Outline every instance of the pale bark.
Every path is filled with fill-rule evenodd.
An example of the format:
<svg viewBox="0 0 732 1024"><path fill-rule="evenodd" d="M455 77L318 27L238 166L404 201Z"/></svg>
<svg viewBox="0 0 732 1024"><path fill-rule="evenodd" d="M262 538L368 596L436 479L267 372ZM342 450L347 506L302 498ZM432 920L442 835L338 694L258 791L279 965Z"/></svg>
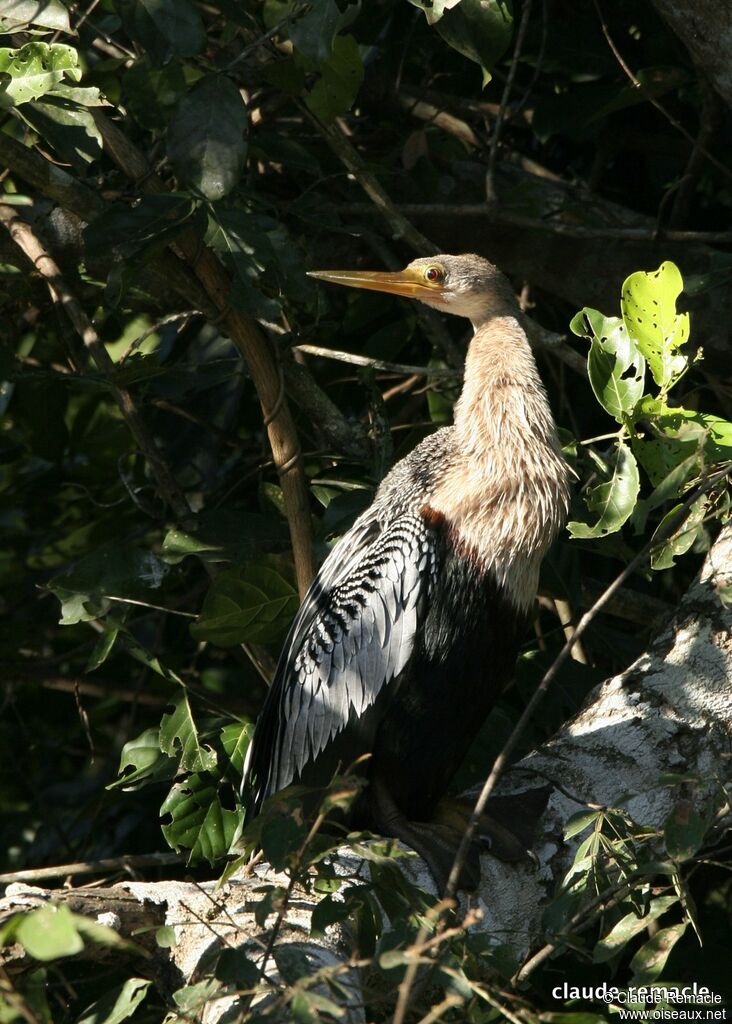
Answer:
<svg viewBox="0 0 732 1024"><path fill-rule="evenodd" d="M571 862L578 838L566 844L561 839L565 821L586 803L624 807L638 824L658 826L668 817L678 793L656 785L662 773L693 773L705 782L695 793L695 805L700 812L732 779L729 753L732 736L732 525L728 525L714 544L699 576L668 623L641 657L621 674L603 683L592 692L584 708L549 741L506 774L503 792L519 792L546 780L557 783L538 831L537 865L506 865L484 855L482 890L468 901L483 910L482 927L523 957L541 941L540 915L559 878ZM122 883L109 890L48 890L22 885L10 886L0 906L0 917L53 900L70 902L73 909L115 924L127 936L145 918L150 926L165 923L175 927L177 943L169 949L156 949L149 971L168 994L183 982L199 981L202 959L219 946L243 946L251 959L260 959L268 937L256 924L244 901L258 898L255 889L263 880L287 883L265 867L258 878L240 878L217 890L214 882L203 885L182 882ZM326 940L311 940L309 929L312 901L298 891L278 939L278 946L293 945L309 956L313 970L343 964L341 980L353 994L345 1024L362 1024L358 971L347 966L352 947L347 925L329 928ZM398 860L412 878L428 890L434 888L427 870L415 856ZM211 1024L234 1007L236 996L212 1001L200 1018ZM369 869L350 853L343 851L343 867ZM24 953L17 946L4 959L22 965ZM276 980L276 964L267 964L267 976Z"/></svg>

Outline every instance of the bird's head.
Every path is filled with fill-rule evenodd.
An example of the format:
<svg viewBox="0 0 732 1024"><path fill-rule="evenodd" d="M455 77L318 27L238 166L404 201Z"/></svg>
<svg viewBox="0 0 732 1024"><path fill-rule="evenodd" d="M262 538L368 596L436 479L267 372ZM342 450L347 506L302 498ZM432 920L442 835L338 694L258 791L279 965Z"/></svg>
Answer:
<svg viewBox="0 0 732 1024"><path fill-rule="evenodd" d="M495 316L515 313L518 307L508 280L492 263L475 254L441 255L413 260L403 271L393 272L363 271L312 271L309 276L323 280L352 287L381 291L417 299L437 309L470 319L476 327Z"/></svg>

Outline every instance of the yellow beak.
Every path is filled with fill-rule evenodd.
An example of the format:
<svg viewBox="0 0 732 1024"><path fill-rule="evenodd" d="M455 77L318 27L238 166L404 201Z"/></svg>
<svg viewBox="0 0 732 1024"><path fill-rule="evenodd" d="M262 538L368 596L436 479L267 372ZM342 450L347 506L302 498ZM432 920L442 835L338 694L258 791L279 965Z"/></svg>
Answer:
<svg viewBox="0 0 732 1024"><path fill-rule="evenodd" d="M417 299L438 299L445 291L440 283L427 282L419 270L408 267L400 272L352 271L310 271L307 275L317 279L357 288L379 291Z"/></svg>

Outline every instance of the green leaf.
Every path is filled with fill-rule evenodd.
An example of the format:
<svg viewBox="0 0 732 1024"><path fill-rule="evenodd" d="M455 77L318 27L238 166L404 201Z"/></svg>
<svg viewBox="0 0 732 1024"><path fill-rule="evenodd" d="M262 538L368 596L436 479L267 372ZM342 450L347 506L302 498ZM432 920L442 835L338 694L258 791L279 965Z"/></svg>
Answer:
<svg viewBox="0 0 732 1024"><path fill-rule="evenodd" d="M290 38L295 48L306 57L320 64L328 60L332 56L335 37L339 29L343 16L334 0L313 0L304 14L291 24L289 31Z"/></svg>
<svg viewBox="0 0 732 1024"><path fill-rule="evenodd" d="M673 905L679 901L676 895L660 897L653 900L646 915L641 917L632 912L624 916L620 921L616 923L602 940L596 944L593 953L593 963L601 963L610 960L636 935L647 928L649 923L655 920L663 914Z"/></svg>
<svg viewBox="0 0 732 1024"><path fill-rule="evenodd" d="M194 863L204 858L211 864L220 859L227 853L241 824L243 814L241 810L227 810L221 805L216 784L209 775L195 773L183 782L175 783L160 809L161 821L162 832L170 846L178 852L183 848L190 850L190 861Z"/></svg>
<svg viewBox="0 0 732 1024"><path fill-rule="evenodd" d="M4 0L0 17L0 32L5 33L17 31L31 25L61 32L70 32L70 27L68 11L64 4L59 0Z"/></svg>
<svg viewBox="0 0 732 1024"><path fill-rule="evenodd" d="M282 637L299 605L296 588L275 569L264 563L251 563L221 573L214 581L206 596L200 617L190 628L191 634L196 640L205 640L224 647L247 642L267 643L276 641Z"/></svg>
<svg viewBox="0 0 732 1024"><path fill-rule="evenodd" d="M462 0L409 0L412 4L420 9L424 12L428 24L432 25L438 22L446 11L458 5Z"/></svg>
<svg viewBox="0 0 732 1024"><path fill-rule="evenodd" d="M82 621L88 621L109 610L109 597L143 599L160 588L170 568L152 552L128 545L109 543L101 546L78 562L73 568L53 578L48 587L62 603L63 615L60 623L67 625Z"/></svg>
<svg viewBox="0 0 732 1024"><path fill-rule="evenodd" d="M0 48L0 108L10 108L37 99L50 91L66 77L78 82L82 75L77 51L65 44L48 44L44 42L30 42L17 49Z"/></svg>
<svg viewBox="0 0 732 1024"><path fill-rule="evenodd" d="M172 702L173 707L171 711L165 713L162 719L159 732L159 748L170 757L180 758L180 768L189 771L200 772L214 769L216 765L216 755L212 748L201 742L198 730L194 721L186 693L182 690Z"/></svg>
<svg viewBox="0 0 732 1024"><path fill-rule="evenodd" d="M275 870L281 870L286 867L302 845L307 833L307 829L299 813L300 820L296 820L294 814L280 814L274 815L265 821L261 832L260 843L266 859Z"/></svg>
<svg viewBox="0 0 732 1024"><path fill-rule="evenodd" d="M161 555L168 564L177 564L189 555L197 555L203 562L212 563L225 561L240 562L252 559L262 551L283 550L287 547L287 527L282 521L271 516L237 509L217 509L204 512L196 519L195 532L188 533L175 529L169 531L164 538Z"/></svg>
<svg viewBox="0 0 732 1024"><path fill-rule="evenodd" d="M632 984L636 987L652 982L660 976L666 964L669 955L678 941L683 937L687 927L687 923L683 922L660 929L636 952L630 963L633 974Z"/></svg>
<svg viewBox="0 0 732 1024"><path fill-rule="evenodd" d="M672 568L675 564L675 559L688 551L703 532L703 523L710 500L707 495L701 495L692 505L685 517L672 534L651 551L651 567L656 570L661 570ZM670 521L677 516L683 506L678 504L666 514L659 524L654 534L654 538L667 528Z"/></svg>
<svg viewBox="0 0 732 1024"><path fill-rule="evenodd" d="M99 639L95 645L85 667L85 671L88 673L95 670L105 662L113 649L120 632L118 627L111 626L106 622L102 624L103 631Z"/></svg>
<svg viewBox="0 0 732 1024"><path fill-rule="evenodd" d="M459 5L443 11L442 17L436 24L437 31L450 46L469 59L480 65L483 72L483 85L490 81L492 69L508 48L513 32L513 21L512 4L507 0L462 0Z"/></svg>
<svg viewBox="0 0 732 1024"><path fill-rule="evenodd" d="M152 982L146 979L133 977L128 979L120 986L107 993L89 1007L78 1020L76 1024L118 1024L132 1016L145 997Z"/></svg>
<svg viewBox="0 0 732 1024"><path fill-rule="evenodd" d="M589 490L586 501L589 512L599 515L594 525L575 521L568 524L570 535L576 539L598 538L618 531L631 515L639 493L640 483L637 464L634 456L629 447L622 441L617 444L616 451L609 468L609 479Z"/></svg>
<svg viewBox="0 0 732 1024"><path fill-rule="evenodd" d="M680 377L687 365L686 358L677 351L687 341L689 334L689 313L676 314L676 301L683 288L683 281L677 266L669 261L664 261L656 272L637 272L629 276L623 284L621 306L624 320L629 334L636 340L638 347L647 360L656 384L665 391Z"/></svg>
<svg viewBox="0 0 732 1024"><path fill-rule="evenodd" d="M89 107L101 105L98 89L88 88L74 88L62 84L55 87L52 92L39 101L26 104L23 109L22 116L40 136L48 142L62 158L81 171L90 163L101 158L103 151L101 135Z"/></svg>
<svg viewBox="0 0 732 1024"><path fill-rule="evenodd" d="M65 906L47 905L28 914L20 923L16 932L15 938L35 960L48 961L78 953L83 949L84 944L76 926L73 913Z"/></svg>
<svg viewBox="0 0 732 1024"><path fill-rule="evenodd" d="M215 999L220 992L221 985L215 979L209 978L200 982L184 986L173 993L173 998L176 1004L182 1012L183 1018L187 1020L196 1021L205 1019L204 1010L206 1004Z"/></svg>
<svg viewBox="0 0 732 1024"><path fill-rule="evenodd" d="M196 8L190 0L136 0L133 15L133 31L139 38L155 63L164 65L175 55L182 57L195 56L206 46L207 38L202 20Z"/></svg>
<svg viewBox="0 0 732 1024"><path fill-rule="evenodd" d="M188 195L166 194L145 196L132 206L119 203L113 204L84 229L84 238L87 255L90 261L107 261L110 255L124 261L140 253L158 251L189 226L196 209L195 204Z"/></svg>
<svg viewBox="0 0 732 1024"><path fill-rule="evenodd" d="M592 308L584 308L572 321L570 326L575 334L587 334L588 328L592 339L588 360L588 374L595 396L606 411L622 424L635 407L643 395L645 370L645 361L634 340L627 332L624 322L619 318L608 318ZM584 321L590 326L584 328Z"/></svg>
<svg viewBox="0 0 732 1024"><path fill-rule="evenodd" d="M686 861L695 855L703 845L708 825L704 818L694 809L690 799L681 799L677 804L665 823L664 828L664 839L667 852L674 861Z"/></svg>
<svg viewBox="0 0 732 1024"><path fill-rule="evenodd" d="M574 815L567 821L564 831L564 839L567 840L575 836L589 826L594 824L602 812L600 811L581 811Z"/></svg>
<svg viewBox="0 0 732 1024"><path fill-rule="evenodd" d="M176 60L162 67L154 67L148 55L144 55L128 67L121 81L123 103L140 125L151 130L158 131L165 129L170 121L172 110L187 91L189 86L183 64Z"/></svg>
<svg viewBox="0 0 732 1024"><path fill-rule="evenodd" d="M248 123L247 111L238 89L230 79L220 75L211 75L200 80L178 104L168 130L167 153L179 179L199 191L210 201L219 200L230 192L238 183L245 165L247 146L245 135Z"/></svg>
<svg viewBox="0 0 732 1024"><path fill-rule="evenodd" d="M173 777L177 769L178 761L163 754L160 748L159 736L160 732L159 728L148 728L136 738L127 742L122 749L118 772L119 778L108 785L108 789L120 788L126 791L136 789L145 782L156 782Z"/></svg>
<svg viewBox="0 0 732 1024"><path fill-rule="evenodd" d="M700 467L700 458L698 452L695 453L669 469L666 475L654 489L647 499L638 502L633 517L634 526L639 533L644 530L648 514L653 510L668 501L676 499L687 490L687 486L692 479L697 477Z"/></svg>
<svg viewBox="0 0 732 1024"><path fill-rule="evenodd" d="M233 770L241 780L245 756L254 732L254 724L250 722L235 722L225 725L221 731L221 742Z"/></svg>
<svg viewBox="0 0 732 1024"><path fill-rule="evenodd" d="M233 282L230 300L235 307L253 317L274 318L280 313L281 307L278 302L264 295L260 289L261 279L267 269L275 266L279 257L267 233L261 227L261 218L253 215L249 211L233 208L217 209L206 236L206 242L222 255L224 261L233 274Z"/></svg>
<svg viewBox="0 0 732 1024"><path fill-rule="evenodd" d="M337 37L334 42L332 55L322 64L320 77L305 98L306 105L318 117L328 122L349 110L355 100L364 77L364 69L358 45L352 35Z"/></svg>

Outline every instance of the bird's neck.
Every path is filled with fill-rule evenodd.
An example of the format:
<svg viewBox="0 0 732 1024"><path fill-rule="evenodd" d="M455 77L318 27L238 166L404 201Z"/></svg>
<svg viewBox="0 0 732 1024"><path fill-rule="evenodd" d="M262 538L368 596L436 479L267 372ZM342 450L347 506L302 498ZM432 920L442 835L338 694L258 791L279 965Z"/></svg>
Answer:
<svg viewBox="0 0 732 1024"><path fill-rule="evenodd" d="M517 313L493 317L478 326L468 352L463 390L455 409L455 458L441 477L429 504L448 522L454 542L483 567L491 571L516 605L527 609L535 598L540 560L566 518L568 499L568 469L561 453L549 404L525 333Z"/></svg>

